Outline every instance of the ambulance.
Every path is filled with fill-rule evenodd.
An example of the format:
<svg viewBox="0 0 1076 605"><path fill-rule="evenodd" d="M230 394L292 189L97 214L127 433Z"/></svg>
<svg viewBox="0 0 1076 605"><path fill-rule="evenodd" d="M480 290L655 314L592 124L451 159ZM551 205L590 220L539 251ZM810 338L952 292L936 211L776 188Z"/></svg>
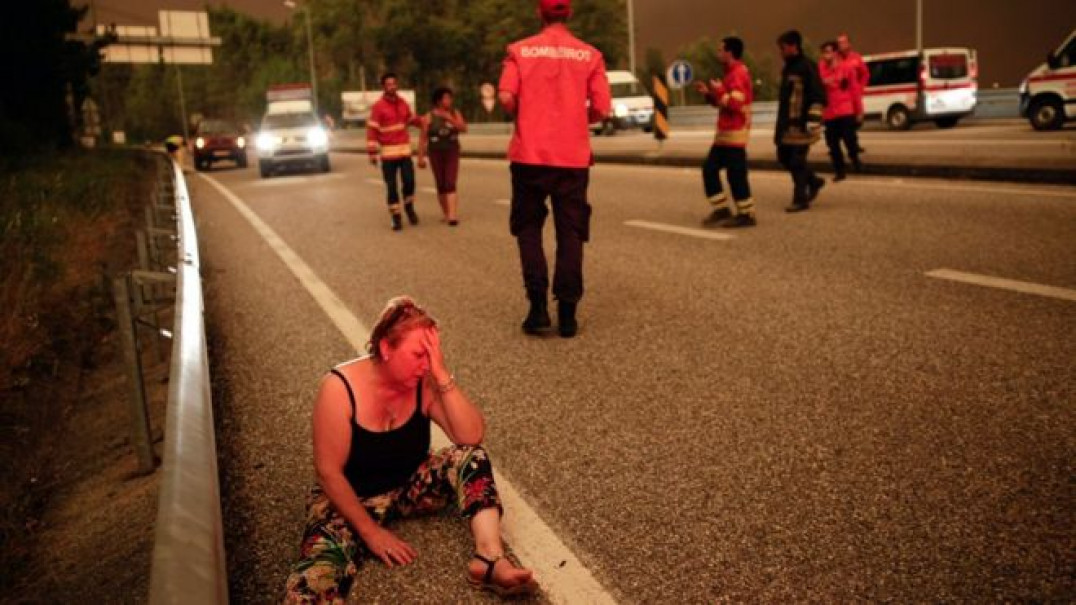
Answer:
<svg viewBox="0 0 1076 605"><path fill-rule="evenodd" d="M867 116L882 119L892 130L906 130L918 122L932 121L940 128L954 127L960 119L973 113L977 103L977 81L978 71L976 51L968 48L926 48L920 53L914 50L865 56L863 60L870 72L869 83L864 92L864 111Z"/></svg>
<svg viewBox="0 0 1076 605"><path fill-rule="evenodd" d="M1020 107L1021 115L1027 118L1035 130L1053 130L1060 129L1066 120L1076 120L1076 30L1073 30L1065 40L1055 51L1048 54L1045 62L1034 69L1020 85Z"/></svg>

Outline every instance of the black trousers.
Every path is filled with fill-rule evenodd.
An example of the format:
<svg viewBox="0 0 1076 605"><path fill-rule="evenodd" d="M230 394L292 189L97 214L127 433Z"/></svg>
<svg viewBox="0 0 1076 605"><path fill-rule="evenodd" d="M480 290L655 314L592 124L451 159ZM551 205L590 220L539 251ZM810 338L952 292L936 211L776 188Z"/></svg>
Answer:
<svg viewBox="0 0 1076 605"><path fill-rule="evenodd" d="M810 148L810 145L777 145L777 159L790 173L793 180L793 203L806 203L810 183L818 178L808 164L807 159Z"/></svg>
<svg viewBox="0 0 1076 605"><path fill-rule="evenodd" d="M826 121L825 126L825 139L835 172L840 175L845 173L845 162L844 153L841 147L842 142L850 160L855 164L858 160L859 145L857 132L859 125L854 115L849 115Z"/></svg>
<svg viewBox="0 0 1076 605"><path fill-rule="evenodd" d="M415 180L414 167L411 158L405 158L381 161L382 174L386 185L387 193L387 201L390 207L394 206L399 203L400 195L397 184L397 174L399 174L402 182L403 195L405 200L413 197L415 192Z"/></svg>
<svg viewBox="0 0 1076 605"><path fill-rule="evenodd" d="M551 199L556 239L556 255L552 293L561 302L577 303L583 296L583 244L589 240L589 228L591 208L587 201L587 189L589 182L589 168L568 168L512 163L510 167L512 187L510 222L510 233L516 237L519 249L524 283L528 296L545 298L549 287L548 268L543 246L543 228L548 212L545 199Z"/></svg>
<svg viewBox="0 0 1076 605"><path fill-rule="evenodd" d="M725 169L728 182L734 200L744 200L751 197L748 178L746 150L744 148L713 145L702 167L702 174L705 193L708 199L723 192L719 173L721 169Z"/></svg>

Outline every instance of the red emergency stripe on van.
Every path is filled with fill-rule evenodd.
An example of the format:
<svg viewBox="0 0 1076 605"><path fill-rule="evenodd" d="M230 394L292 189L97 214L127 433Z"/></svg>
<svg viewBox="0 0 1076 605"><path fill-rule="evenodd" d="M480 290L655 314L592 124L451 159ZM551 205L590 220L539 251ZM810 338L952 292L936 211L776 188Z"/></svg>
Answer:
<svg viewBox="0 0 1076 605"><path fill-rule="evenodd" d="M1071 74L1058 74L1039 76L1029 78L1029 82L1037 82L1052 81L1076 79L1076 73Z"/></svg>
<svg viewBox="0 0 1076 605"><path fill-rule="evenodd" d="M940 85L932 85L925 88L925 90L929 92L949 90L957 90L969 88L975 88L975 84L971 83L961 83L963 84L951 85L942 84Z"/></svg>
<svg viewBox="0 0 1076 605"><path fill-rule="evenodd" d="M896 88L877 89L873 90L869 88L864 91L864 95L868 96L875 95L895 94L914 93L918 92L918 87L913 85L914 86L907 86Z"/></svg>
<svg viewBox="0 0 1076 605"><path fill-rule="evenodd" d="M863 93L868 96L873 95L898 94L915 93L919 91L918 86L906 86L897 88L873 89L868 88ZM975 84L971 83L964 83L954 85L938 84L925 87L923 90L927 92L932 92L950 90L957 90L969 88L975 88Z"/></svg>

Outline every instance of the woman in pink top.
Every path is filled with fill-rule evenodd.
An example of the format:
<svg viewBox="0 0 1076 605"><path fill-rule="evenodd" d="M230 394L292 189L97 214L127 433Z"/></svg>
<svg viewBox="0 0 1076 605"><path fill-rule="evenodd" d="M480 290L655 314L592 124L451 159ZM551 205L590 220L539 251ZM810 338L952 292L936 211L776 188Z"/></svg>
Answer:
<svg viewBox="0 0 1076 605"><path fill-rule="evenodd" d="M843 151L841 146L843 142L854 170L858 172L861 168L857 130L857 115L855 103L856 85L856 77L849 66L837 56L837 42L830 41L822 44L819 65L819 74L825 87L827 98L827 104L823 112L826 142L835 172L834 181L840 181L846 178L846 165Z"/></svg>

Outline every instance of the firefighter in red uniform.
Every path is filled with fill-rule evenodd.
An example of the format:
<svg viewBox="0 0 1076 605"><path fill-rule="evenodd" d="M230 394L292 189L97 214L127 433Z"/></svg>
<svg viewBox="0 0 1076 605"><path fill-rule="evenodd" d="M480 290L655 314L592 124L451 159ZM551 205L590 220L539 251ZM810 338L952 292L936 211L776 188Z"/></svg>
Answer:
<svg viewBox="0 0 1076 605"><path fill-rule="evenodd" d="M583 294L582 256L584 243L588 240L591 208L587 201L589 167L592 163L588 124L606 119L610 111L611 97L601 52L573 36L564 24L571 15L570 0L539 0L537 9L544 26L540 34L509 44L499 83L499 100L506 113L515 116L515 127L508 151L512 181L510 231L517 239L530 310L522 326L527 334L542 334L552 327L547 307L548 269L542 243L543 226L548 212L545 199L551 198L557 244L552 293L558 301L558 329L561 337L571 338L577 333L576 307Z"/></svg>
<svg viewBox="0 0 1076 605"><path fill-rule="evenodd" d="M757 225L753 201L748 180L746 151L749 135L753 97L751 78L746 66L741 62L744 49L743 41L736 37L725 37L716 56L725 68L722 81L696 82L696 90L705 96L709 103L718 108L717 129L715 139L702 169L704 191L712 207L710 215L702 222L707 226L744 227ZM728 195L723 192L719 172L725 168L735 206L735 213L730 205Z"/></svg>
<svg viewBox="0 0 1076 605"><path fill-rule="evenodd" d="M870 72L860 54L853 50L847 33L840 33L837 38L837 49L840 59L855 76L855 86L853 90L853 102L857 125L857 129L864 123L865 113L863 98L870 79ZM859 145L857 137L856 145L859 153L866 152Z"/></svg>
<svg viewBox="0 0 1076 605"><path fill-rule="evenodd" d="M410 125L420 126L419 118L415 116L406 101L398 95L398 77L393 73L387 73L380 78L384 93L371 109L367 125L367 149L371 164L377 165L380 157L382 173L387 188L387 200L392 222L392 229L398 231L402 229L400 194L397 185L397 173L400 177L404 202L403 209L412 225L418 224L419 220L414 208L415 177L411 154L410 138L407 129Z"/></svg>
<svg viewBox="0 0 1076 605"><path fill-rule="evenodd" d="M846 179L846 167L844 153L841 146L843 142L854 170L860 170L855 99L856 75L849 64L841 60L837 54L837 42L829 41L821 45L821 56L819 62L819 74L826 91L827 103L822 115L825 132L825 139L829 152L835 175L833 181L838 182Z"/></svg>

